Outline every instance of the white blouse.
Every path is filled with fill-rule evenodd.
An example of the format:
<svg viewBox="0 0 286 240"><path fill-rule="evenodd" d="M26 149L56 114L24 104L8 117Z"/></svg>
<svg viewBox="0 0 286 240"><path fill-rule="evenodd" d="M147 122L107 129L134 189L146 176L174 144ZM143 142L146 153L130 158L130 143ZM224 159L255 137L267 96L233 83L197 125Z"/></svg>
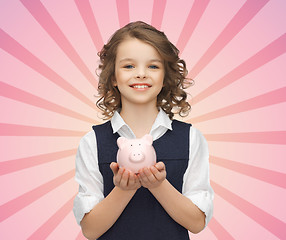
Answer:
<svg viewBox="0 0 286 240"><path fill-rule="evenodd" d="M76 157L76 170L75 179L79 185L79 191L74 201L73 211L77 222L79 224L86 213L90 212L98 202L104 199L103 190L103 178L99 170L98 161L96 136L93 130L81 138ZM213 201L214 193L210 185L209 174L209 155L207 143L201 132L192 126L190 129L189 163L183 178L182 194L188 198L200 209L205 213L205 225L206 227L211 218L213 213ZM161 108L150 132L154 140L160 138L168 129L172 130L172 121L164 111ZM130 139L136 137L132 131L124 121L118 112L115 113L111 120L111 125L114 133L118 133L119 135Z"/></svg>

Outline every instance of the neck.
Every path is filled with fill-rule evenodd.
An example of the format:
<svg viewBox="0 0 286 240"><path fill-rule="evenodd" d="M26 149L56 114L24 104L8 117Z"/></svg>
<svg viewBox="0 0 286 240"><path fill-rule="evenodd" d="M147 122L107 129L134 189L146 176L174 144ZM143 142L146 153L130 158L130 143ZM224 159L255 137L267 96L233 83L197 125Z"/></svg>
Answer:
<svg viewBox="0 0 286 240"><path fill-rule="evenodd" d="M156 106L136 105L128 105L128 107L126 107L122 106L122 109L120 113L121 116L128 125L132 130L137 138L139 138L145 135L146 134L150 133L153 124L158 114L158 110Z"/></svg>

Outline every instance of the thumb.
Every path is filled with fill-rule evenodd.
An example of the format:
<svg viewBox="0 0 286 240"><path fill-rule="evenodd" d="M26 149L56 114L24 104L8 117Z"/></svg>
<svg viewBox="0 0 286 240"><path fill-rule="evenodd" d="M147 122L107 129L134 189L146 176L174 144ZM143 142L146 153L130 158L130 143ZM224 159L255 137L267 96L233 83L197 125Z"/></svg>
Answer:
<svg viewBox="0 0 286 240"><path fill-rule="evenodd" d="M163 162L159 162L154 166L159 170L157 171L161 171L165 169L165 164Z"/></svg>
<svg viewBox="0 0 286 240"><path fill-rule="evenodd" d="M114 175L116 175L118 171L119 167L118 168L118 163L114 162L113 161L110 165L110 167Z"/></svg>

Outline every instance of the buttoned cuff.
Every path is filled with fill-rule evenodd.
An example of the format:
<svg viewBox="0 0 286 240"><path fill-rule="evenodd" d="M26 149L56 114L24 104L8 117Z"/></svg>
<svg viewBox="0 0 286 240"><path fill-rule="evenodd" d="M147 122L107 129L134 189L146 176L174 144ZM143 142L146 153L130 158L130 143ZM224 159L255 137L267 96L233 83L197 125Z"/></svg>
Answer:
<svg viewBox="0 0 286 240"><path fill-rule="evenodd" d="M79 193L75 198L74 201L73 212L76 219L77 224L80 225L80 223L82 220L85 214L90 212L94 207L94 206L100 202L98 198L96 196L88 195L83 195Z"/></svg>
<svg viewBox="0 0 286 240"><path fill-rule="evenodd" d="M206 227L212 217L213 213L213 194L211 194L207 191L202 191L197 193L196 193L185 196L188 198L205 214L205 225L204 229Z"/></svg>

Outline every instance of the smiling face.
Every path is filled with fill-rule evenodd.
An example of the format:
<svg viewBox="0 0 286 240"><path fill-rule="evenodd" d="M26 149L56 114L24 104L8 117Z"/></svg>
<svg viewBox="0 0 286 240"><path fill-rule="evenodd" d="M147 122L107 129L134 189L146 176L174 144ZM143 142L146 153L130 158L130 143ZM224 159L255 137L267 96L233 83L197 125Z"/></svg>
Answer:
<svg viewBox="0 0 286 240"><path fill-rule="evenodd" d="M155 48L149 44L146 43L135 38L128 38L118 45L115 66L115 75L116 85L120 91L121 97L122 108L128 104L147 104L156 107L157 101L157 97L163 87L164 77L164 64L163 60Z"/></svg>

